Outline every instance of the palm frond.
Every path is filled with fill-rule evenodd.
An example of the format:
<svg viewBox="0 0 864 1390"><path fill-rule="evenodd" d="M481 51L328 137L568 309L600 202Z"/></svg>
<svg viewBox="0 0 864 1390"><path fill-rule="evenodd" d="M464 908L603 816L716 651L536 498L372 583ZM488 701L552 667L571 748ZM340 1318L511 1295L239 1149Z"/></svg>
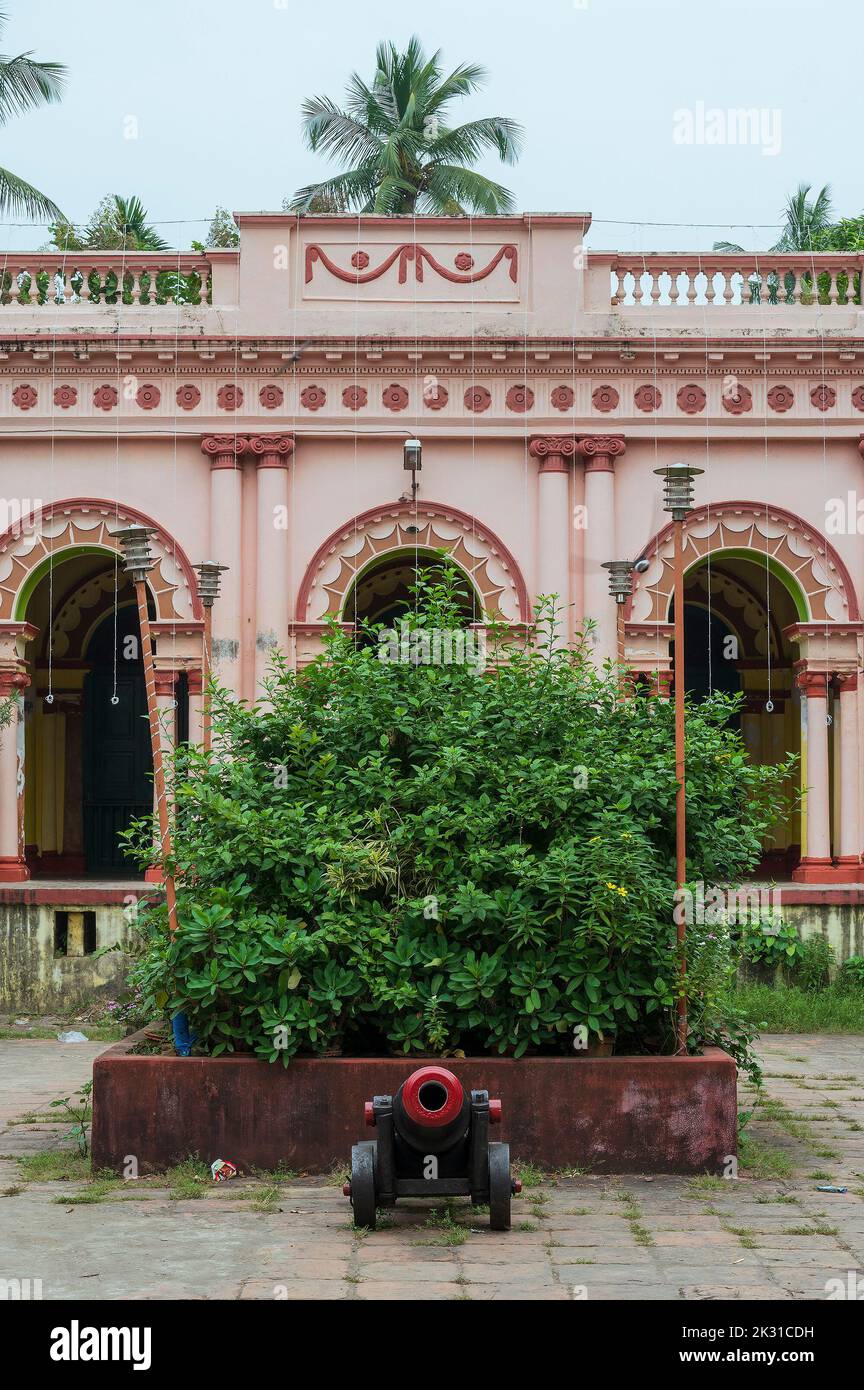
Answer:
<svg viewBox="0 0 864 1390"><path fill-rule="evenodd" d="M378 156L382 150L381 141L362 123L342 110L327 97L315 97L304 102L302 108L304 138L309 148L314 152L322 152L344 165L356 164Z"/></svg>
<svg viewBox="0 0 864 1390"><path fill-rule="evenodd" d="M424 189L441 207L448 199L474 212L486 215L496 215L512 211L516 205L513 194L503 186L474 171L460 166L435 163L424 168Z"/></svg>
<svg viewBox="0 0 864 1390"><path fill-rule="evenodd" d="M34 61L28 52L12 58L0 56L0 124L5 124L10 118L24 113L34 108L57 101L61 98L65 81L66 69L61 63Z"/></svg>
<svg viewBox="0 0 864 1390"><path fill-rule="evenodd" d="M24 180L5 169L0 168L0 212L12 212L51 222L65 220L65 216L56 203Z"/></svg>
<svg viewBox="0 0 864 1390"><path fill-rule="evenodd" d="M451 130L442 132L431 145L430 153L434 159L444 161L457 160L464 163L476 161L490 149L495 149L504 163L515 164L520 156L524 135L523 127L511 119L502 117L490 117L470 122Z"/></svg>
<svg viewBox="0 0 864 1390"><path fill-rule="evenodd" d="M350 170L318 183L300 188L286 204L289 211L306 212L313 210L312 206L316 201L323 205L331 203L333 211L372 211L377 185L374 172L364 169Z"/></svg>

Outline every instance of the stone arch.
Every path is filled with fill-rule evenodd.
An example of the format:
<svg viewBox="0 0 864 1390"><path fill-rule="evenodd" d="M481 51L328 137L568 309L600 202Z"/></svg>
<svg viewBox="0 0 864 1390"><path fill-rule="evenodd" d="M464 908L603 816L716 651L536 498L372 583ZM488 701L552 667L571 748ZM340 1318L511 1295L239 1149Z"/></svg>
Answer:
<svg viewBox="0 0 864 1390"><path fill-rule="evenodd" d="M367 510L337 528L317 550L306 571L298 595L296 615L299 622L318 622L341 615L347 598L360 572L375 560L391 552L447 550L455 563L466 573L480 597L486 611L508 622L527 622L532 618L526 584L513 554L493 532L469 514L442 504L399 502Z"/></svg>
<svg viewBox="0 0 864 1390"><path fill-rule="evenodd" d="M173 537L153 519L136 509L101 499L77 498L49 504L7 529L0 537L0 621L21 620L25 617L27 603L36 585L51 563L72 553L84 551L102 551L113 556L119 549L114 533L125 525L140 524L153 528L151 546L157 562L150 574L148 582L158 619L165 621L200 620L202 616L195 573L185 553Z"/></svg>
<svg viewBox="0 0 864 1390"><path fill-rule="evenodd" d="M859 621L858 601L849 572L839 554L816 528L785 509L754 502L730 501L694 509L684 524L684 564L687 571L710 555L732 552L751 559L759 555L789 590L798 605L800 621L833 623ZM636 622L668 622L673 586L673 530L671 522L653 538L643 553L651 564L643 576L634 576L634 594L629 602L628 620Z"/></svg>

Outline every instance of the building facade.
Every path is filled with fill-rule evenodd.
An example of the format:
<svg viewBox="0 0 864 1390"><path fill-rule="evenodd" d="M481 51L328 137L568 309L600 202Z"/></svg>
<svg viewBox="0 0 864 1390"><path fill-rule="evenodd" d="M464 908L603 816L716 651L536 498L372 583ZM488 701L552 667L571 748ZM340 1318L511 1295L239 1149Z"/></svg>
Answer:
<svg viewBox="0 0 864 1390"><path fill-rule="evenodd" d="M111 979L91 949L117 937L139 894L116 837L152 800L134 598L118 561L117 530L136 521L154 528L150 600L165 739L200 738L205 654L195 563L210 559L227 566L213 616L214 672L241 700L259 697L274 646L298 669L314 657L329 619L349 625L395 613L416 567L445 548L462 571L476 622L487 612L522 630L540 594L558 594L565 642L589 617L596 662L617 659L616 613L604 561L642 558L624 615L624 661L637 677L667 695L672 677L672 542L655 470L682 459L703 469L685 532L687 688L743 690L742 736L758 762L799 754L803 808L775 831L761 874L784 883L788 907L835 934L840 951L861 950L864 716L862 697L864 313L857 302L861 255L620 254L586 250L587 214L427 219L239 213L240 248L199 254L7 254L0 307L0 691L8 716L0 735L0 896L6 964L0 968L0 1007L44 1007ZM402 465L405 439L423 442L416 490Z"/></svg>

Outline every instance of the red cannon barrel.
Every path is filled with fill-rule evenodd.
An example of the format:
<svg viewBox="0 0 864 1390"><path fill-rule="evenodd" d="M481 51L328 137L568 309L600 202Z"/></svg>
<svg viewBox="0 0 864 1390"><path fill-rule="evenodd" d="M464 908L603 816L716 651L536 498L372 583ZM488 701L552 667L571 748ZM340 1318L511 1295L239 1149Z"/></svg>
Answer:
<svg viewBox="0 0 864 1390"><path fill-rule="evenodd" d="M394 1099L394 1119L397 1131L411 1147L429 1152L440 1152L452 1146L466 1134L470 1123L470 1098L465 1092L458 1078L444 1067L431 1065L417 1069L401 1086Z"/></svg>

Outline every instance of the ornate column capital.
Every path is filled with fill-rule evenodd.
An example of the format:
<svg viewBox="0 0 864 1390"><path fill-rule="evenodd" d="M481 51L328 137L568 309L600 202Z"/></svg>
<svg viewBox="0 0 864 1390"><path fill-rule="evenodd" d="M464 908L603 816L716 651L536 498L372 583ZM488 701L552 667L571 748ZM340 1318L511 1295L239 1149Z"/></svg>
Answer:
<svg viewBox="0 0 864 1390"><path fill-rule="evenodd" d="M799 670L796 675L796 682L798 686L808 699L827 699L829 673L805 670Z"/></svg>
<svg viewBox="0 0 864 1390"><path fill-rule="evenodd" d="M223 469L235 469L240 467L239 461L249 448L249 441L245 436L229 434L204 436L201 441L202 452L210 459L212 470Z"/></svg>
<svg viewBox="0 0 864 1390"><path fill-rule="evenodd" d="M286 434L258 434L248 438L248 447L255 459L257 468L287 468L289 458L295 449L295 441L293 436Z"/></svg>
<svg viewBox="0 0 864 1390"><path fill-rule="evenodd" d="M30 677L26 672L13 669L1 669L0 674L0 698L7 699L13 695L19 694L31 684Z"/></svg>
<svg viewBox="0 0 864 1390"><path fill-rule="evenodd" d="M859 437L858 444L858 451L864 459L864 433Z"/></svg>
<svg viewBox="0 0 864 1390"><path fill-rule="evenodd" d="M157 697L168 698L175 698L178 672L174 670L161 670L157 669L154 673L154 689Z"/></svg>
<svg viewBox="0 0 864 1390"><path fill-rule="evenodd" d="M836 680L838 688L841 693L851 693L857 691L859 683L859 676L858 672L837 673Z"/></svg>
<svg viewBox="0 0 864 1390"><path fill-rule="evenodd" d="M575 436L548 436L536 436L531 439L529 446L530 455L540 460L539 473L565 473L569 471L570 461L575 458L577 451L577 442Z"/></svg>
<svg viewBox="0 0 864 1390"><path fill-rule="evenodd" d="M620 435L593 435L580 438L577 447L579 453L585 460L585 472L614 472L614 461L624 453L626 448L625 438Z"/></svg>

